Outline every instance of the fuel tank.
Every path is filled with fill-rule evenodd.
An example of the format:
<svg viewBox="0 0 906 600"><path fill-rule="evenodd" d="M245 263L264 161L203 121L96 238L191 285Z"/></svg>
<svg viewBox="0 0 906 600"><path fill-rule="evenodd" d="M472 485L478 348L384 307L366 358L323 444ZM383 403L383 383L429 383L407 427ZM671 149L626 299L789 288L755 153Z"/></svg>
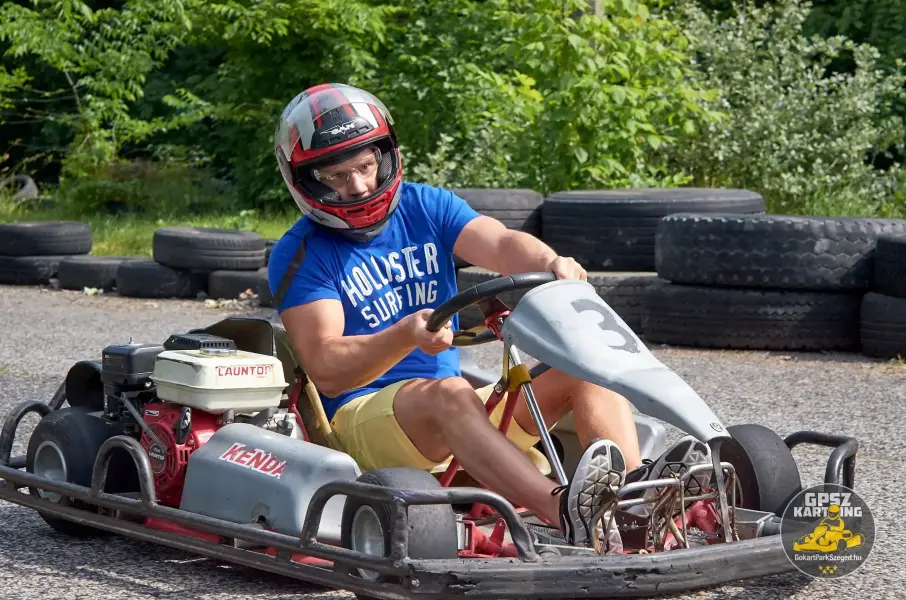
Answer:
<svg viewBox="0 0 906 600"><path fill-rule="evenodd" d="M255 523L263 519L268 529L293 536L300 534L311 497L315 490L331 480L354 480L362 473L354 460L347 454L263 429L247 423L233 423L219 429L203 446L190 455L180 507L185 511L239 523ZM339 494L330 499L325 506L317 536L324 543L339 544L341 518L345 497Z"/></svg>

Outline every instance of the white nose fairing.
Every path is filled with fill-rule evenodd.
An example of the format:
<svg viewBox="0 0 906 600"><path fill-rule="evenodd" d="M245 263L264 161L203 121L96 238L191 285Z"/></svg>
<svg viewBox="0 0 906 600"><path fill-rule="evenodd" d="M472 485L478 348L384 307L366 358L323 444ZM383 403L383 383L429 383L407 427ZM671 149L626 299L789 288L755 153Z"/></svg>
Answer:
<svg viewBox="0 0 906 600"><path fill-rule="evenodd" d="M729 437L722 423L696 392L676 374L657 359L617 314L599 297L591 284L578 280L559 280L536 287L524 295L506 321L502 330L504 340L551 367L576 377L602 386L624 396L642 413L669 423L705 442L717 437Z"/></svg>

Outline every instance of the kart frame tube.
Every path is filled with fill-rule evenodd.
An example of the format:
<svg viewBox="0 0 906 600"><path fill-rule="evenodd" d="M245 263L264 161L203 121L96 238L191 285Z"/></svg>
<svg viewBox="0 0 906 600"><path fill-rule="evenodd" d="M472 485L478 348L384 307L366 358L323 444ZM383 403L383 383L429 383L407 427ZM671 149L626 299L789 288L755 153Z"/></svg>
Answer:
<svg viewBox="0 0 906 600"><path fill-rule="evenodd" d="M447 488L440 490L398 490L351 481L332 482L318 489L309 505L303 529L298 538L262 529L255 525L229 522L157 504L149 460L140 443L129 436L113 436L103 444L96 458L91 488L41 477L10 466L12 436L2 435L0 446L0 499L74 522L218 559L376 598L399 600L422 597L495 599L514 598L638 597L679 592L793 570L778 535L731 543L654 554L627 556L574 556L539 559L524 523L509 503L492 491L474 488ZM520 553L520 558L425 560L407 558L406 505L467 503L477 501L493 506L506 521ZM393 503L396 523L391 557L369 556L315 541L314 537L325 503L337 493ZM222 543L209 542L98 513L62 505L18 490L32 485L102 507L178 523L200 531L276 549L276 557ZM134 460L140 483L140 499L101 492L114 448L124 449ZM844 462L853 459L858 446L854 439L800 431L787 439L796 444L811 443L838 447L828 462L827 474L842 475ZM32 411L47 414L52 408L37 402L24 402L14 409L3 426L2 432L14 431L21 418ZM402 578L400 583L374 582L350 575L349 568L355 566ZM334 570L292 561L293 552L334 561Z"/></svg>

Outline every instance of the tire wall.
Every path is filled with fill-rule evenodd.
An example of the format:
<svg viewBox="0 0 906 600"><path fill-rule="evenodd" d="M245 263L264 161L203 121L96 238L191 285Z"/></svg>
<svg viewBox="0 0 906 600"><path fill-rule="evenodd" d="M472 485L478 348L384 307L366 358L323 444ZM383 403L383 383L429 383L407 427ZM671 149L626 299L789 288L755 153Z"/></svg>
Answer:
<svg viewBox="0 0 906 600"><path fill-rule="evenodd" d="M568 191L544 197L529 189L453 188L454 192L481 214L495 218L505 226L540 238L561 255L574 257L587 270L589 284L647 343L704 348L790 351L851 351L883 359L906 358L906 219L811 217L766 214L763 197L748 190L688 188ZM152 257L92 255L92 232L86 223L67 221L0 223L0 285L59 285L62 289L114 291L120 295L145 298L256 299L259 306L271 306L266 267L274 241L251 232L197 227L161 227L154 233ZM459 291L499 276L455 257ZM461 326L468 328L481 324L480 311L471 307L460 314ZM513 308L522 295L508 294L500 299Z"/></svg>
<svg viewBox="0 0 906 600"><path fill-rule="evenodd" d="M541 203L541 239L561 255L572 256L588 270L588 280L608 304L649 344L715 349L860 352L876 358L906 358L906 221L895 219L807 217L766 214L762 196L746 190L681 188L665 190L587 190L551 194ZM499 275L468 264L457 272L460 291ZM481 313L474 307L460 313L463 328L481 324ZM516 305L523 292L500 298L512 308ZM491 215L490 201L480 205Z"/></svg>
<svg viewBox="0 0 906 600"><path fill-rule="evenodd" d="M277 240L268 240L253 232L199 227L164 227L154 231L152 257L92 255L93 242L91 229L87 223L64 221L44 221L0 224L0 285L57 285L61 289L100 293L116 292L120 296L144 298L223 299L228 300L261 297L260 305L268 306L270 299L266 278L266 267L270 251Z"/></svg>

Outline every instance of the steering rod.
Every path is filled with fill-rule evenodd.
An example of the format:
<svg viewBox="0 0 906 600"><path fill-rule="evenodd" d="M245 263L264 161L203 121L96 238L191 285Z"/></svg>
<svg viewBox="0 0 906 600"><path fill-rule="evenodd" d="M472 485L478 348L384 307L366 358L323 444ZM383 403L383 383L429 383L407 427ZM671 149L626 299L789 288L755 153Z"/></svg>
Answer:
<svg viewBox="0 0 906 600"><path fill-rule="evenodd" d="M558 280L554 272L530 272L508 276L503 276L472 286L441 304L431 315L426 326L428 331L436 332L457 313L469 307L491 301L500 294L512 291L533 288ZM554 448L552 439L545 423L530 382L521 385L530 412L540 436L545 453L560 484L567 485L568 480L559 457ZM477 335L469 340L458 343L454 340L454 345L475 345L492 341L498 339L490 331ZM517 349L510 345L504 358L506 367L509 362L516 366L522 363ZM457 331L453 336L461 336L463 332Z"/></svg>

